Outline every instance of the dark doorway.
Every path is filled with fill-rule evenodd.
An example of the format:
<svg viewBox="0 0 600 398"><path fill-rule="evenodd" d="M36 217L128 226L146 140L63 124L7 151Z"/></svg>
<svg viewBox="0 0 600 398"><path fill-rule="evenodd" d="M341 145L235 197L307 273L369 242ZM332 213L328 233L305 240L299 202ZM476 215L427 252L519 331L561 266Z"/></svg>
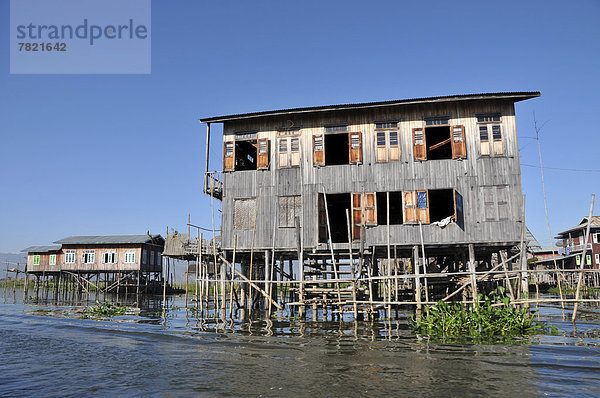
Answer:
<svg viewBox="0 0 600 398"><path fill-rule="evenodd" d="M390 221L390 225L398 225L403 223L402 193L403 192L389 192L390 212L389 213ZM387 225L387 201L386 192L376 192L377 204L377 225Z"/></svg>
<svg viewBox="0 0 600 398"><path fill-rule="evenodd" d="M429 127L425 129L427 152L427 159L429 160L452 159L452 152L450 136L450 126L441 126L439 127Z"/></svg>
<svg viewBox="0 0 600 398"><path fill-rule="evenodd" d="M455 212L454 205L454 189L443 189L441 190L429 190L429 202L430 222L440 221L450 216L454 216Z"/></svg>
<svg viewBox="0 0 600 398"><path fill-rule="evenodd" d="M236 141L235 146L235 171L250 170L257 170L257 147L256 141Z"/></svg>
<svg viewBox="0 0 600 398"><path fill-rule="evenodd" d="M325 134L325 166L334 165L342 165L349 164L349 154L348 133L339 133L335 134Z"/></svg>
<svg viewBox="0 0 600 398"><path fill-rule="evenodd" d="M331 232L332 243L343 243L348 242L347 223L346 210L348 210L351 217L351 206L350 193L344 194L327 194L327 209L329 217L329 221ZM319 240L322 243L326 243L328 234L324 234L320 233ZM324 207L324 201L319 200L319 205ZM324 213L323 209L318 213L322 214Z"/></svg>

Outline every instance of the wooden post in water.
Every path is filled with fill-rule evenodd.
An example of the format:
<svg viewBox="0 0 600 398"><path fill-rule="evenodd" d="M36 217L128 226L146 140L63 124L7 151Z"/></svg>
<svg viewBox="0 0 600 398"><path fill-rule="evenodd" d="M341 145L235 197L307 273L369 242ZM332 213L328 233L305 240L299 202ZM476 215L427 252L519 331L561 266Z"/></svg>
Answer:
<svg viewBox="0 0 600 398"><path fill-rule="evenodd" d="M473 300L474 303L477 303L478 299L477 297L478 293L477 290L476 273L475 275L476 269L476 262L475 257L474 246L472 243L468 245L469 261L469 269L471 276L471 280ZM475 306L474 304L474 308L478 308Z"/></svg>
<svg viewBox="0 0 600 398"><path fill-rule="evenodd" d="M527 267L527 254L525 236L526 227L525 216L525 195L523 195L522 204L522 226L520 247L521 255L520 259L521 279L520 285L521 289L521 297L526 300L529 298L529 291ZM524 302L524 307L528 308L529 304Z"/></svg>
<svg viewBox="0 0 600 398"><path fill-rule="evenodd" d="M301 231L300 224L300 220L299 216L295 216L295 224L298 256L299 276L299 280L300 282L298 287L299 291L299 302L302 303L299 307L299 317L303 320L306 310L304 303L304 263Z"/></svg>
<svg viewBox="0 0 600 398"><path fill-rule="evenodd" d="M356 281L354 269L352 249L351 224L350 220L349 209L346 209L347 230L348 234L349 254L352 285L353 309L355 321L359 317L358 313L356 289Z"/></svg>
<svg viewBox="0 0 600 398"><path fill-rule="evenodd" d="M414 283L414 287L415 301L417 302L416 309L416 313L417 317L420 317L422 313L421 294L420 274L419 263L419 249L417 245L413 245L413 267L415 275Z"/></svg>
<svg viewBox="0 0 600 398"><path fill-rule="evenodd" d="M592 194L589 216L588 218L583 248L581 256L580 267L578 278L575 301L574 306L572 317L572 322L575 321L578 308L578 302L580 294L580 290L583 277L583 273L586 255L587 249L587 245L589 241L590 227L591 227L595 196L596 195Z"/></svg>

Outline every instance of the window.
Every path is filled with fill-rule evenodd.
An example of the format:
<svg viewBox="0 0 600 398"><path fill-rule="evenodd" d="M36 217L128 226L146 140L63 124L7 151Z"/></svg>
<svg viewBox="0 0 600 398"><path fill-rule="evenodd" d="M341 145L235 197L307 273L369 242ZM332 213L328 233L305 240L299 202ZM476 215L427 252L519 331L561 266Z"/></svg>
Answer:
<svg viewBox="0 0 600 398"><path fill-rule="evenodd" d="M74 250L65 250L65 263L67 264L71 264L75 263L75 255L76 251Z"/></svg>
<svg viewBox="0 0 600 398"><path fill-rule="evenodd" d="M161 261L162 261L161 257L161 253L157 251L156 254L156 265L161 265Z"/></svg>
<svg viewBox="0 0 600 398"><path fill-rule="evenodd" d="M413 151L415 160L432 160L455 159L466 159L465 130L464 126L460 125L450 126L448 118L425 119L425 128L417 128L413 129Z"/></svg>
<svg viewBox="0 0 600 398"><path fill-rule="evenodd" d="M484 219L486 221L509 220L508 194L508 186L484 186L482 188Z"/></svg>
<svg viewBox="0 0 600 398"><path fill-rule="evenodd" d="M33 265L40 265L40 255L34 255L33 258Z"/></svg>
<svg viewBox="0 0 600 398"><path fill-rule="evenodd" d="M124 255L124 263L129 264L135 263L135 249L126 249Z"/></svg>
<svg viewBox="0 0 600 398"><path fill-rule="evenodd" d="M501 124L501 114L490 114L488 115L477 115L477 120L479 132L480 144L480 156L500 156L504 155L504 148ZM491 139L489 138L491 133Z"/></svg>
<svg viewBox="0 0 600 398"><path fill-rule="evenodd" d="M388 122L384 123L375 123L376 131L376 162L398 161L400 158L400 151L397 126L398 128L398 123L394 122Z"/></svg>
<svg viewBox="0 0 600 398"><path fill-rule="evenodd" d="M268 152L269 145L267 139L257 139L257 132L237 132L235 135L235 140L225 141L223 151L223 171L229 171L256 170L259 168L268 168L269 159ZM259 153L258 146L261 146L261 159L258 158Z"/></svg>
<svg viewBox="0 0 600 398"><path fill-rule="evenodd" d="M82 258L82 262L85 264L91 264L95 262L95 250L87 249L85 249Z"/></svg>
<svg viewBox="0 0 600 398"><path fill-rule="evenodd" d="M278 148L279 154L279 167L282 168L296 167L300 165L300 143L298 137L287 137L285 138L279 138L279 144Z"/></svg>
<svg viewBox="0 0 600 398"><path fill-rule="evenodd" d="M224 143L223 167L224 172L225 171L233 171L235 167L234 148L235 148L234 143L233 141L229 141Z"/></svg>
<svg viewBox="0 0 600 398"><path fill-rule="evenodd" d="M404 223L409 224L416 224L420 222L426 224L442 221L449 217L456 222L458 226L464 229L462 196L454 189L438 189L434 190L427 190L407 191L403 192Z"/></svg>
<svg viewBox="0 0 600 398"><path fill-rule="evenodd" d="M253 199L234 199L234 207L233 222L235 230L252 230L255 228L256 218L256 199L252 198Z"/></svg>
<svg viewBox="0 0 600 398"><path fill-rule="evenodd" d="M301 196L280 196L279 199L279 228L295 228L295 217L302 218L302 200Z"/></svg>
<svg viewBox="0 0 600 398"><path fill-rule="evenodd" d="M342 132L347 130L347 126L345 125L338 125L334 126L329 126L325 127L325 132Z"/></svg>
<svg viewBox="0 0 600 398"><path fill-rule="evenodd" d="M147 264L147 251L146 249L142 249L142 264Z"/></svg>
<svg viewBox="0 0 600 398"><path fill-rule="evenodd" d="M600 233L596 233L594 234L593 235L593 243L600 243Z"/></svg>
<svg viewBox="0 0 600 398"><path fill-rule="evenodd" d="M600 254L595 254L595 264L600 265Z"/></svg>
<svg viewBox="0 0 600 398"><path fill-rule="evenodd" d="M150 251L150 265L154 265L155 259L154 251Z"/></svg>
<svg viewBox="0 0 600 398"><path fill-rule="evenodd" d="M388 217L388 193L389 195L389 217L390 225L398 225L403 223L402 194L402 192L376 192L377 206L377 225L387 225Z"/></svg>
<svg viewBox="0 0 600 398"><path fill-rule="evenodd" d="M347 126L343 125L337 126L328 126L324 128L325 134L313 135L313 166L343 165L350 164L358 164L362 163L362 132L347 132Z"/></svg>
<svg viewBox="0 0 600 398"><path fill-rule="evenodd" d="M56 256L57 258L56 254L51 254L49 257L49 265L56 265Z"/></svg>
<svg viewBox="0 0 600 398"><path fill-rule="evenodd" d="M117 263L117 255L116 250L107 250L103 253L102 258L102 263L107 264L113 264Z"/></svg>

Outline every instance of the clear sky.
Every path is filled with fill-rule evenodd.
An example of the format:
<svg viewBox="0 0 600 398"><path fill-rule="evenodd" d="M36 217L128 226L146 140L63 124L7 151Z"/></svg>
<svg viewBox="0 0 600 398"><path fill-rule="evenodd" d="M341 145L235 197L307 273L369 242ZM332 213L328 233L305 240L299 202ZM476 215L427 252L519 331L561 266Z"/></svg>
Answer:
<svg viewBox="0 0 600 398"><path fill-rule="evenodd" d="M541 138L544 167L600 170L600 137L595 119L599 111L600 67L600 2L596 0L472 2L446 1L301 1L152 1L152 72L148 75L9 75L9 1L1 0L0 9L0 252L15 252L30 245L43 245L70 235L165 233L167 226L183 230L190 211L193 223L210 227L210 201L201 194L205 127L198 122L199 117L293 107L470 93L508 91L542 91L542 97L515 104L522 164L539 165L537 142L527 137L534 137L533 112L543 127ZM600 193L600 173L547 169L545 173L552 234L578 223L588 213L591 193ZM526 196L527 223L543 245L549 245L539 168L522 166L523 185ZM214 130L211 164L214 169L221 169L220 124Z"/></svg>

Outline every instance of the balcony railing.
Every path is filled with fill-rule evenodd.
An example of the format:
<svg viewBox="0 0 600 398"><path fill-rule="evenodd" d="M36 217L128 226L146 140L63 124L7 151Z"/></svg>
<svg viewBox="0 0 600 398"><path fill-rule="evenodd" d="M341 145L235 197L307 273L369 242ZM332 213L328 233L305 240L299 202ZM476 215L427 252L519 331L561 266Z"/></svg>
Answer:
<svg viewBox="0 0 600 398"><path fill-rule="evenodd" d="M223 194L223 177L222 172L206 172L204 179L204 186L203 191L204 193L213 197L219 200L222 200Z"/></svg>

